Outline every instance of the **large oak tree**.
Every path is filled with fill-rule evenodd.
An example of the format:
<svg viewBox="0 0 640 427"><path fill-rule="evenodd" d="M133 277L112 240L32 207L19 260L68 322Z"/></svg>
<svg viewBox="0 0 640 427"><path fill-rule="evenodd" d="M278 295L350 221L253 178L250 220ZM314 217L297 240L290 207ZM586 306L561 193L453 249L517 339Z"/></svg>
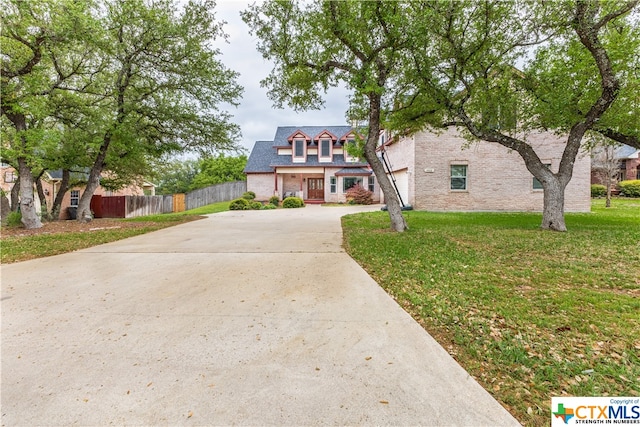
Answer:
<svg viewBox="0 0 640 427"><path fill-rule="evenodd" d="M341 81L345 82L367 113L369 126L364 155L372 166L387 200L393 228L400 231L405 227L386 175L374 154L380 125L403 133L429 127L456 126L469 138L499 144L520 153L529 171L543 184L544 198L542 229L564 231L564 191L572 176L574 163L587 132L597 132L617 141L637 146L639 133L638 77L640 41L637 16L631 16L639 2L583 0L558 2L504 1L428 1L419 2L311 2L303 6L293 1L272 1L251 8L243 17L261 41L257 48L276 64L269 77L263 81L276 105L286 102L298 108L311 108L321 105L319 92ZM557 172L547 167L526 139L527 134L535 131L552 131L566 136L564 150Z"/></svg>
<svg viewBox="0 0 640 427"><path fill-rule="evenodd" d="M152 159L175 153L198 151L205 153L235 149L239 128L231 122L231 115L219 108L223 104L235 105L242 91L235 81L237 74L224 66L218 59L219 52L214 43L225 38L221 22L215 21L215 1L133 0L123 2L116 0L45 0L37 2L2 0L2 121L11 125L3 135L2 157L18 167L20 179L20 202L24 225L30 229L41 226L33 201L34 178L46 167L88 171L88 183L79 201L78 220L91 220L90 200L98 185L122 186L147 172Z"/></svg>
<svg viewBox="0 0 640 427"><path fill-rule="evenodd" d="M36 2L13 0L2 0L2 23L1 27L2 61L1 76L2 94L0 101L2 114L0 118L3 130L2 141L2 160L17 168L19 176L19 201L23 224L27 228L38 228L42 225L34 203L34 181L49 165L47 161L50 153L57 151L62 143L63 131L53 116L54 109L52 98L56 92L73 88L77 89L76 82L87 70L91 56L90 35L96 27L90 18L91 1L59 0L44 0Z"/></svg>
<svg viewBox="0 0 640 427"><path fill-rule="evenodd" d="M99 19L105 26L105 31L100 34L101 53L100 70L84 95L89 97L93 102L83 118L93 126L87 126L89 144L88 149L93 158L87 186L80 199L77 213L79 222L91 220L90 201L104 170L109 171L111 177L144 167L147 158L188 151L199 151L205 153L235 149L239 128L230 121L230 115L219 108L224 102L235 106L242 90L235 81L237 73L226 68L217 58L220 51L213 46L214 41L225 37L221 23L214 18L215 2L208 0L189 2L182 10L178 10L176 2L171 0L131 0L126 2L108 0Z"/></svg>
<svg viewBox="0 0 640 427"><path fill-rule="evenodd" d="M444 124L459 127L469 138L499 144L521 154L527 168L542 184L544 192L542 229L565 231L564 208L565 189L572 177L574 164L587 132L598 132L618 140L632 140L639 135L638 73L640 42L636 17L629 16L639 2L580 0L566 2L470 1L410 3L415 14L429 14L428 23L416 19L411 27L416 40L423 40L421 47L410 51L412 60L405 64L405 92L401 99L406 108L393 117L396 129L419 128L427 123L435 128ZM564 149L557 172L546 166L526 138L529 133L551 131L564 137Z"/></svg>
<svg viewBox="0 0 640 427"><path fill-rule="evenodd" d="M255 5L243 13L243 19L249 24L251 31L259 37L258 49L264 57L273 61L275 66L269 76L261 83L269 89L269 96L279 108L286 103L299 110L316 109L323 106L322 93L342 82L352 91L353 96L365 104L366 134L364 138L364 156L373 169L386 201L392 230L403 231L408 229L393 187L376 152L380 131L385 97L389 99L394 81L403 68L401 58L405 49L409 48L408 41L404 28L406 21L405 6L398 2L378 2L342 1L303 3L292 1L268 1L260 5Z"/></svg>

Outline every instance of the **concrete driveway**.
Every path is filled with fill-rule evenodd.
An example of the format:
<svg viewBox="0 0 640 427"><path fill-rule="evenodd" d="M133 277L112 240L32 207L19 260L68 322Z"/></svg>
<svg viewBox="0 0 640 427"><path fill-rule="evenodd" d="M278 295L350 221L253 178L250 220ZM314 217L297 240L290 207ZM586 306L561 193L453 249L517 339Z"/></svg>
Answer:
<svg viewBox="0 0 640 427"><path fill-rule="evenodd" d="M2 425L93 425L520 425L483 389L341 249L340 215L370 208L308 206L303 209L219 213L202 220L78 252L1 267L2 331L1 399Z"/></svg>

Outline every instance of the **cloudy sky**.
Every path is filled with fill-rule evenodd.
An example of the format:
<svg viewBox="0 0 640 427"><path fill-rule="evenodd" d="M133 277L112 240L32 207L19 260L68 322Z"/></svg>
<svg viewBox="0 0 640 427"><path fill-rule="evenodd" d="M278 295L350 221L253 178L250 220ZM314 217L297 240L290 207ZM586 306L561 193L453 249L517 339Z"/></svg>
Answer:
<svg viewBox="0 0 640 427"><path fill-rule="evenodd" d="M277 126L301 126L306 125L329 126L346 124L345 115L348 105L347 92L343 89L332 89L325 97L325 108L321 110L313 110L301 113L297 113L291 109L276 109L266 95L267 89L260 86L260 81L267 76L272 68L272 64L263 58L256 50L256 38L250 35L248 26L241 19L239 13L254 1L238 0L218 0L216 16L220 20L228 21L224 30L229 36L229 43L220 45L223 55L221 60L227 67L240 73L239 82L244 88L244 95L238 108L231 107L229 111L234 117L234 122L240 125L242 133L241 145L250 151L257 140L273 140Z"/></svg>

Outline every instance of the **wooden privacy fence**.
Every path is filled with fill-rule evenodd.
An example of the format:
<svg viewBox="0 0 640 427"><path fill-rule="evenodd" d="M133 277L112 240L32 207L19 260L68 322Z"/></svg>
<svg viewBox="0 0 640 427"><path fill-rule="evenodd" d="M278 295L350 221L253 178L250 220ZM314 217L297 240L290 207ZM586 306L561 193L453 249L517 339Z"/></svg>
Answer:
<svg viewBox="0 0 640 427"><path fill-rule="evenodd" d="M173 202L172 206L173 212L182 212L186 210L185 206L185 194L183 193L173 194Z"/></svg>
<svg viewBox="0 0 640 427"><path fill-rule="evenodd" d="M218 184L184 194L178 194L162 196L107 196L93 195L91 202L91 208L96 218L129 218L155 214L177 212L193 209L210 204L239 198L246 190L246 181L240 181Z"/></svg>
<svg viewBox="0 0 640 427"><path fill-rule="evenodd" d="M186 211L210 204L225 201L229 201L241 197L244 192L246 192L246 181L237 181L213 185L208 187L196 190L185 194L185 201Z"/></svg>
<svg viewBox="0 0 640 427"><path fill-rule="evenodd" d="M91 202L91 208L96 218L129 218L164 213L164 196L93 196Z"/></svg>

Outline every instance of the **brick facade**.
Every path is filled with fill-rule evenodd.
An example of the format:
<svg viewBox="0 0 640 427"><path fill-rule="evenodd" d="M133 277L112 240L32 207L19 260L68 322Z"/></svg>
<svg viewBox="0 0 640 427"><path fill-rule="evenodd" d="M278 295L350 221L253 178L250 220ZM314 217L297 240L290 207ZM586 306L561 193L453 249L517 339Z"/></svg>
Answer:
<svg viewBox="0 0 640 427"><path fill-rule="evenodd" d="M400 183L407 187L399 190L407 193L409 202L415 209L439 211L541 211L543 207L543 190L534 188L533 178L518 153L495 143L479 142L470 143L460 136L457 131L450 129L439 134L423 131L386 146L386 156L392 167L406 182ZM570 212L590 212L590 157L581 153L576 160L572 179L565 191L565 211ZM534 148L543 162L550 164L552 169L557 171L564 146L562 139L552 134L528 135L527 140ZM451 190L451 165L466 166L466 190Z"/></svg>

